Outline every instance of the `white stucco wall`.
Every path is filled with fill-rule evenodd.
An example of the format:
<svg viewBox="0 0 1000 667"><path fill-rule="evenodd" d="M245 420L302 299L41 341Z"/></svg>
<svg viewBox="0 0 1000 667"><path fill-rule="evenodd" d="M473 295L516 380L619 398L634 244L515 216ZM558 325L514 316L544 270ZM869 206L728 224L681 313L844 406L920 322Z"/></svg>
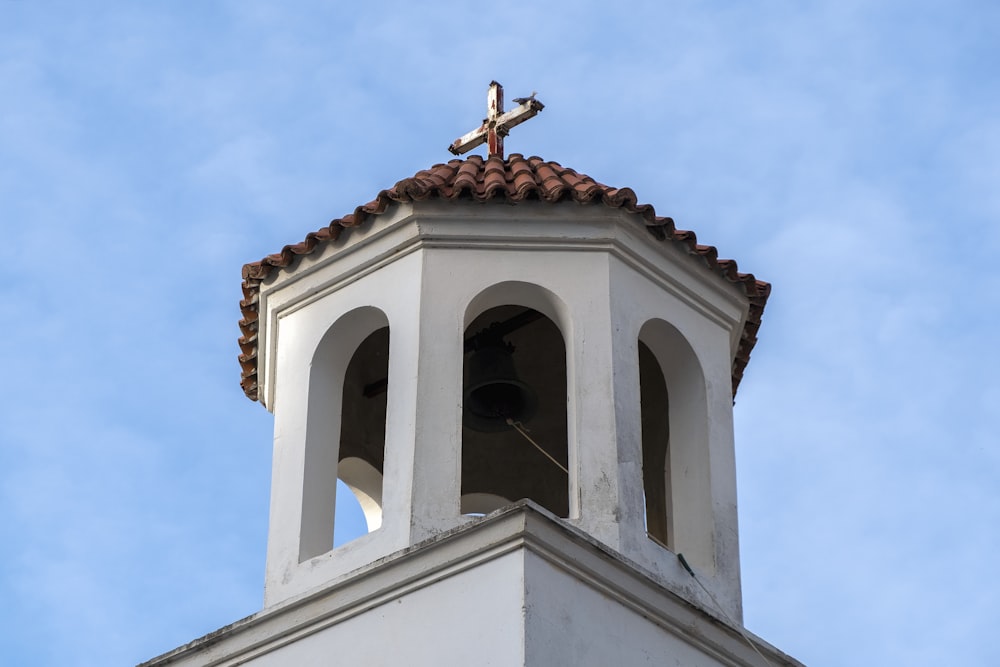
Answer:
<svg viewBox="0 0 1000 667"><path fill-rule="evenodd" d="M802 667L799 663L757 638L727 624L719 615L689 602L689 590L660 584L655 578L584 533L529 502L521 502L368 565L343 578L286 601L146 663L142 667L263 667L349 665L494 665L508 667L671 665L675 667L762 667L761 654L772 667Z"/></svg>
<svg viewBox="0 0 1000 667"><path fill-rule="evenodd" d="M572 665L576 667L629 667L650 666L719 667L724 664L692 645L682 637L667 630L610 595L605 594L533 553L527 553L525 565L526 608L525 665L529 667L546 667L556 665Z"/></svg>
<svg viewBox="0 0 1000 667"><path fill-rule="evenodd" d="M371 667L440 667L446 665L514 666L523 664L523 560L519 553L511 553L423 588L410 592L259 657L247 663L256 667L328 667L335 664Z"/></svg>
<svg viewBox="0 0 1000 667"><path fill-rule="evenodd" d="M739 290L672 245L654 240L632 214L600 207L425 202L401 207L350 233L345 242L305 259L261 288L261 395L275 415L275 449L265 606L308 592L369 562L469 521L460 514L462 343L468 312L512 302L542 311L556 323L564 336L567 356L570 523L668 581L688 578L674 556L644 536L636 339L652 318L665 322L684 345L650 343L665 365L681 349L692 361L676 372L665 367L671 398L671 460L675 541L732 618L741 619L730 372L747 305ZM354 311L374 307L391 329L382 524L379 530L333 551L323 551L332 533L332 491L335 487L338 389L335 371L328 387L313 380L332 365L317 362L333 326ZM347 359L363 330L349 333L333 343L334 357L342 343Z"/></svg>

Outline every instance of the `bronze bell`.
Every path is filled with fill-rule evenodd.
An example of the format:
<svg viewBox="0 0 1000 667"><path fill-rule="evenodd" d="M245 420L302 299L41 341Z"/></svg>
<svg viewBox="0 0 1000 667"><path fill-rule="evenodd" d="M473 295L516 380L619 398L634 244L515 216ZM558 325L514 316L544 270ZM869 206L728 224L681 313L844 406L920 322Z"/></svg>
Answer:
<svg viewBox="0 0 1000 667"><path fill-rule="evenodd" d="M514 348L497 337L480 346L472 352L465 365L465 385L463 423L468 428L481 432L499 432L511 428L507 420L522 422L531 419L537 411L538 404L537 395L529 386L519 380L516 373L512 356Z"/></svg>

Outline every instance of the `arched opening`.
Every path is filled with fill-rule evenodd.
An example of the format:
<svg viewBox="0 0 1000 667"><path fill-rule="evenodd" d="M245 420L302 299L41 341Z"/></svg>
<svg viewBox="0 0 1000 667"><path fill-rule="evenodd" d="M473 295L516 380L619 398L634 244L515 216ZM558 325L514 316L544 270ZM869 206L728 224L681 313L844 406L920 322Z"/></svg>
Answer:
<svg viewBox="0 0 1000 667"><path fill-rule="evenodd" d="M336 522L338 477L353 491L360 504L369 528L374 530L381 522L382 470L384 452L389 329L386 315L374 307L362 307L345 314L332 325L317 346L310 365L303 476L302 512L299 539L299 562L327 553L333 548ZM337 532L339 544L345 533L342 525Z"/></svg>
<svg viewBox="0 0 1000 667"><path fill-rule="evenodd" d="M483 514L522 498L530 499L562 518L569 515L569 499L567 417L566 349L560 327L540 311L520 305L500 305L488 309L476 316L466 328L463 392L462 482L462 513Z"/></svg>
<svg viewBox="0 0 1000 667"><path fill-rule="evenodd" d="M709 466L709 429L706 378L697 355L684 334L665 320L651 319L639 331L639 348L644 490L646 498L646 525L650 538L675 552L682 552L690 563L706 572L713 572L715 567L714 542L715 528Z"/></svg>
<svg viewBox="0 0 1000 667"><path fill-rule="evenodd" d="M351 489L363 512L368 532L376 530L382 525L382 500L388 379L389 327L382 327L372 333L361 342L348 364L345 375L342 398L340 438L338 454L338 478Z"/></svg>
<svg viewBox="0 0 1000 667"><path fill-rule="evenodd" d="M667 387L662 370L656 357L646 344L639 340L638 345L638 355L640 386L642 465L646 533L652 540L669 549L673 549L672 508L669 447L669 408Z"/></svg>

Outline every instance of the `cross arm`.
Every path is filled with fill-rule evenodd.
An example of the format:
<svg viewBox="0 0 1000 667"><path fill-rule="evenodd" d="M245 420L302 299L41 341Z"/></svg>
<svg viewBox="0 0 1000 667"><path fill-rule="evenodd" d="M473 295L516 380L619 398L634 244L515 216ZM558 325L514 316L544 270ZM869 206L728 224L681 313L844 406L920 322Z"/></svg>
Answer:
<svg viewBox="0 0 1000 667"><path fill-rule="evenodd" d="M488 133L488 122L485 120L482 126L468 133L457 139L449 146L448 150L455 155L461 155L486 142Z"/></svg>
<svg viewBox="0 0 1000 667"><path fill-rule="evenodd" d="M544 109L544 105L534 98L534 91L529 98L518 98L519 105L508 112L503 113L503 87L493 80L490 85L487 102L488 116L483 121L480 127L460 137L449 146L449 151L455 155L461 155L485 143L489 145L489 157L499 157L504 157L503 140L512 128L531 118Z"/></svg>
<svg viewBox="0 0 1000 667"><path fill-rule="evenodd" d="M497 131L505 134L512 128L535 116L544 109L544 104L534 99L528 99L517 107L499 116L496 120L496 125Z"/></svg>

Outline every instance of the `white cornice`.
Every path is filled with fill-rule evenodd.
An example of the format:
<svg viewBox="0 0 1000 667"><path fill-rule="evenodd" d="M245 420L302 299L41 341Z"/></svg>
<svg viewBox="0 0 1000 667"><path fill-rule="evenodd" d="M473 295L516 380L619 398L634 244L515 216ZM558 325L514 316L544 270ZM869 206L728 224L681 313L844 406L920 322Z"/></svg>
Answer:
<svg viewBox="0 0 1000 667"><path fill-rule="evenodd" d="M775 666L802 667L798 662L741 628L734 628L655 580L635 564L593 540L589 536L528 501L522 501L480 519L379 560L320 587L230 625L147 662L138 667L161 667L165 665L229 667L244 663L392 601L513 552L532 552L584 584L639 614L726 666L737 667L758 666L760 652Z"/></svg>
<svg viewBox="0 0 1000 667"><path fill-rule="evenodd" d="M348 229L342 244L329 243L316 253L300 257L292 270L279 270L261 285L259 308L261 323L258 334L258 362L264 405L273 405L276 335L280 319L420 249L443 248L529 252L599 252L609 254L729 332L734 354L749 306L740 289L706 267L701 259L692 256L676 244L651 238L638 215L614 209L530 202L517 205L443 202L434 201L398 205L362 227Z"/></svg>

